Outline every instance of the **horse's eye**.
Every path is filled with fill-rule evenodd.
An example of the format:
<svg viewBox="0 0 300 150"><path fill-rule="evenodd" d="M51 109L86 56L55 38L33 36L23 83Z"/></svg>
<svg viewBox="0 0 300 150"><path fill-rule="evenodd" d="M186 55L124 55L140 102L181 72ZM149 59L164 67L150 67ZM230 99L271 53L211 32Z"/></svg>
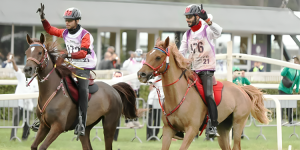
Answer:
<svg viewBox="0 0 300 150"><path fill-rule="evenodd" d="M43 53L41 52L37 53L40 55Z"/></svg>
<svg viewBox="0 0 300 150"><path fill-rule="evenodd" d="M161 58L162 57L157 56L156 59L157 60L159 61Z"/></svg>

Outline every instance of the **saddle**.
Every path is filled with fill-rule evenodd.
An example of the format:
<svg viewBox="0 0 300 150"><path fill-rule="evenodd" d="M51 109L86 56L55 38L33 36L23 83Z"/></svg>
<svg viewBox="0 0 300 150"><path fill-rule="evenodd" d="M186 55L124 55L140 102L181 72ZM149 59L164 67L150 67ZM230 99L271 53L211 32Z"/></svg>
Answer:
<svg viewBox="0 0 300 150"><path fill-rule="evenodd" d="M63 79L64 84L69 95L73 102L74 103L77 105L78 105L78 100L79 96L78 89L78 82L76 81L75 80L72 76L68 76ZM91 74L89 80L89 85L88 90L89 88L89 93L88 100L90 100L91 96L91 94L93 94L98 91L99 88L97 84L94 84L94 80L92 79Z"/></svg>
<svg viewBox="0 0 300 150"><path fill-rule="evenodd" d="M217 84L215 85L213 85L213 89L215 102L217 106L220 104L222 96L223 84L222 82L217 81ZM195 87L203 101L207 106L207 103L205 98L204 89L202 83L202 81L198 75L194 72L194 79L192 80L196 80L197 78L197 81L194 86L195 86ZM199 129L200 133L199 135L200 137L206 127L207 125L208 119L209 121L209 117L207 114L200 128Z"/></svg>

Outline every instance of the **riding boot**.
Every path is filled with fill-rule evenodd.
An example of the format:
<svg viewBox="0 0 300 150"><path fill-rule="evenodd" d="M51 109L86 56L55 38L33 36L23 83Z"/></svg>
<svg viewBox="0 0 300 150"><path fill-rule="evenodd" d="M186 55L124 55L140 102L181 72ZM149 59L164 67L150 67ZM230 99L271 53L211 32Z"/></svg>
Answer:
<svg viewBox="0 0 300 150"><path fill-rule="evenodd" d="M206 103L207 101L208 112L210 120L208 124L209 128L208 132L206 129L206 132L209 136L210 138L215 137L220 135L217 132L218 120L218 113L216 104L214 99L213 92L213 79L214 71L202 71L198 73L199 76L202 81L203 86L205 95Z"/></svg>
<svg viewBox="0 0 300 150"><path fill-rule="evenodd" d="M77 78L78 82L79 102L79 124L76 126L74 134L80 134L78 135L83 136L85 135L85 131L87 115L88 99L88 95L89 89L88 91L89 82L88 77L89 79L90 71L88 70L78 70L80 69L76 70L76 73L78 76L88 78L86 79Z"/></svg>

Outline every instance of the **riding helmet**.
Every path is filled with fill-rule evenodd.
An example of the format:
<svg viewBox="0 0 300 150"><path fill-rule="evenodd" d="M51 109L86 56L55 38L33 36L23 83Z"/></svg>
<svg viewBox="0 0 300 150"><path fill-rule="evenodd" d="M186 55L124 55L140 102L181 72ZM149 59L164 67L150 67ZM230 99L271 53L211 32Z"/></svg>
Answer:
<svg viewBox="0 0 300 150"><path fill-rule="evenodd" d="M75 19L73 20L81 19L81 13L79 9L72 7L73 8L68 8L65 12L63 16L64 19Z"/></svg>
<svg viewBox="0 0 300 150"><path fill-rule="evenodd" d="M198 15L198 17L201 11L201 7L200 6L195 4L192 4L186 7L184 15Z"/></svg>

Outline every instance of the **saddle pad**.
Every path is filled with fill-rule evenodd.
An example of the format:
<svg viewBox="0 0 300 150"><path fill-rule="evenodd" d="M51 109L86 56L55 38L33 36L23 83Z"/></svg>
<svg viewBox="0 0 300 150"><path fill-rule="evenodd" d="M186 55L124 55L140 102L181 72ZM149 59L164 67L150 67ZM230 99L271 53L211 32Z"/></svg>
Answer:
<svg viewBox="0 0 300 150"><path fill-rule="evenodd" d="M217 80L217 84L213 86L214 96L215 102L217 106L220 104L222 96L223 83L218 81ZM194 75L197 79L197 81L195 85L197 86L198 92L199 92L202 99L205 104L207 105L207 103L205 97L204 91L201 79L200 80L200 76L199 78L198 76L195 72L195 75Z"/></svg>
<svg viewBox="0 0 300 150"><path fill-rule="evenodd" d="M65 85L70 97L71 97L72 101L76 104L78 103L79 93L78 94L77 83L73 80L75 79L70 79L72 78L68 76L68 78L67 76L64 80ZM89 93L88 99L89 101L91 97L91 93Z"/></svg>

